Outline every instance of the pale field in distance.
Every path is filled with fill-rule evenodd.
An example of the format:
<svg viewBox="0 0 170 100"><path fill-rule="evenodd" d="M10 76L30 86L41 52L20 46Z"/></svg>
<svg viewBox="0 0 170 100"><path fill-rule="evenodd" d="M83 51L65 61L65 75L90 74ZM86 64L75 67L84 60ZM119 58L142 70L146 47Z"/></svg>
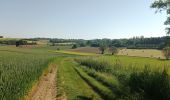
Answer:
<svg viewBox="0 0 170 100"><path fill-rule="evenodd" d="M151 49L120 49L117 55L121 55L132 56L143 57L158 58L162 58L160 59L164 58L164 57L161 50ZM98 54L99 53L100 53L99 49L95 47L79 47L81 48L71 49L68 51L79 52L94 53ZM108 51L108 49L106 52L107 55Z"/></svg>
<svg viewBox="0 0 170 100"><path fill-rule="evenodd" d="M119 49L118 55L122 55L133 56L144 57L159 58L164 58L164 57L161 50L151 49L121 49L120 51Z"/></svg>

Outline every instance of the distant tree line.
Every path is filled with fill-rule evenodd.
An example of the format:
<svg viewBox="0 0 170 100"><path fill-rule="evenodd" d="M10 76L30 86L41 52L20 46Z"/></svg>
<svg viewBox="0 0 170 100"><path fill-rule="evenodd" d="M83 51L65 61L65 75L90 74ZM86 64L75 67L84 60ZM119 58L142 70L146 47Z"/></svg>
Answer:
<svg viewBox="0 0 170 100"><path fill-rule="evenodd" d="M163 37L157 37L145 38L142 36L140 37L135 37L128 39L95 39L91 40L75 39L50 39L50 42L53 43L65 43L69 42L76 43L77 46L75 46L75 45L74 43L74 47L82 47L88 46L95 47L100 47L100 44L101 46L104 40L105 45L108 47L114 46L115 47L125 47L131 49L162 49L166 46L164 45L169 45L170 43L170 37L167 36Z"/></svg>
<svg viewBox="0 0 170 100"><path fill-rule="evenodd" d="M3 39L5 40L0 40L0 44L7 45L17 45L15 46L24 45L35 45L38 44L34 41L30 42L27 41L29 40L20 39L22 40L12 39L8 39L10 40L6 39L8 40Z"/></svg>
<svg viewBox="0 0 170 100"><path fill-rule="evenodd" d="M52 38L25 38L24 40L34 41L45 40L50 40Z"/></svg>
<svg viewBox="0 0 170 100"><path fill-rule="evenodd" d="M55 39L50 39L49 42L53 45L51 46L56 46L61 45L62 46L69 45L73 45L73 48L82 47L88 46L87 45L86 41L88 40L78 39L61 39L53 38ZM62 45L62 43L63 43L63 44ZM65 43L65 44L64 45L64 43Z"/></svg>
<svg viewBox="0 0 170 100"><path fill-rule="evenodd" d="M76 39L62 39L52 38L54 39L46 38L39 38L21 39L20 41L15 39L11 39L7 40L4 39L0 40L0 44L12 45L16 45L17 42L20 42L20 44L25 45L35 45L36 43L36 41L46 39L44 40L49 40L49 41L53 46L57 45L71 45L75 46L72 48L81 47L89 46L92 47L99 47L104 44L101 43L105 42L104 43L107 47L111 47L113 46L117 48L119 47L123 47L133 49L162 49L166 46L170 46L170 38L169 36L161 37L157 37L145 38L142 36L138 37L135 37L127 39L94 39L90 40ZM32 41L33 42L28 42L28 41Z"/></svg>

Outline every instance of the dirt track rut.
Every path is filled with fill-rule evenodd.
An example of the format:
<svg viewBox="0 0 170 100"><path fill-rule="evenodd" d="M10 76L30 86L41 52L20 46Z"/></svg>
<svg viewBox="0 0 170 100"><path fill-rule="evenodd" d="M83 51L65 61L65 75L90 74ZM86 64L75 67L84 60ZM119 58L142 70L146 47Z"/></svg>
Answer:
<svg viewBox="0 0 170 100"><path fill-rule="evenodd" d="M31 94L30 100L56 100L56 93L57 95L56 90L56 73L57 71L56 66L55 64L51 64L52 68L51 69L46 75L42 76L42 77L39 82L37 86L35 91Z"/></svg>

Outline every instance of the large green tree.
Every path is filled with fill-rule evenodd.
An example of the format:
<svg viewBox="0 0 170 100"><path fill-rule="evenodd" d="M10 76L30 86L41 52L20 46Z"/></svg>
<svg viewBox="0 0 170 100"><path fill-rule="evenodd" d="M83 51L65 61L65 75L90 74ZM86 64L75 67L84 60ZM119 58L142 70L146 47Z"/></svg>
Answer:
<svg viewBox="0 0 170 100"><path fill-rule="evenodd" d="M117 54L118 53L118 49L114 46L111 46L110 48L109 46L109 50L112 54L113 55Z"/></svg>
<svg viewBox="0 0 170 100"><path fill-rule="evenodd" d="M107 44L105 40L103 40L100 42L99 49L101 52L101 54L105 54L104 53L107 48Z"/></svg>
<svg viewBox="0 0 170 100"><path fill-rule="evenodd" d="M170 14L170 0L156 0L151 4L151 8L155 8L156 10L156 14L157 12L166 11L168 15ZM169 16L168 16L166 21L163 23L166 25L170 25L170 16ZM170 34L170 27L168 27L166 28L167 32L167 36L168 35Z"/></svg>

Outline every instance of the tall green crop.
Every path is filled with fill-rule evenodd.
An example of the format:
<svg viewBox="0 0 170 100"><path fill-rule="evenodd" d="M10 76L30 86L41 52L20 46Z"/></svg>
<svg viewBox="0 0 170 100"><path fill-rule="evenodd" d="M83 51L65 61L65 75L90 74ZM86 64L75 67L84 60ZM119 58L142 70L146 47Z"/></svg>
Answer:
<svg viewBox="0 0 170 100"><path fill-rule="evenodd" d="M22 99L22 98L27 92L31 87L36 80L38 80L44 69L48 67L49 60L50 61L53 57L53 55L46 53L38 53L38 51L34 52L31 52L31 50L28 52L23 51L25 50L15 50L13 51L9 49L10 50L1 50L0 53L0 100L17 100Z"/></svg>

